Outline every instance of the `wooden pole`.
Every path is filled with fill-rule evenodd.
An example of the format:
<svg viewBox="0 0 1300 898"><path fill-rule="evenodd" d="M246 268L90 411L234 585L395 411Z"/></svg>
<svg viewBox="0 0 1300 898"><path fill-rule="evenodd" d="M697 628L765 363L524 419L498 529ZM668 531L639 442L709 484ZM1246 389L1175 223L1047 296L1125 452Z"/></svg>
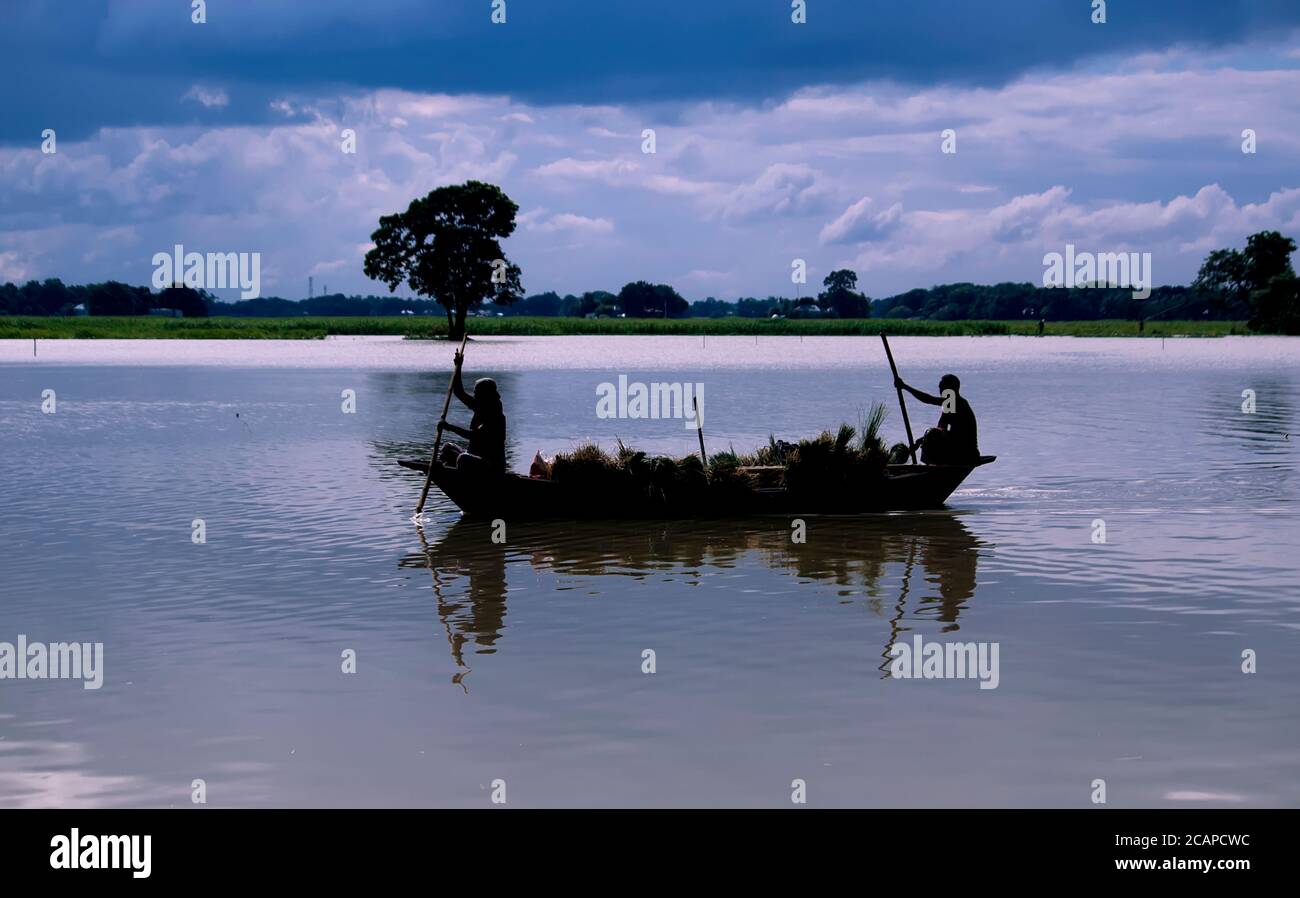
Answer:
<svg viewBox="0 0 1300 898"><path fill-rule="evenodd" d="M437 462L443 428L439 425L433 450L425 480L415 514L421 514L426 502L432 479L433 467ZM448 387L440 421L440 425L445 424L449 410L455 379L455 370ZM463 338L458 353L463 361L463 354L468 337L467 332Z"/></svg>
<svg viewBox="0 0 1300 898"><path fill-rule="evenodd" d="M899 402L905 427L912 463L917 464L913 437L902 389L896 387ZM895 381L899 379L898 372L886 335L882 333L881 337Z"/></svg>
<svg viewBox="0 0 1300 898"><path fill-rule="evenodd" d="M699 441L701 458L704 469L707 471L708 463L704 443L702 432L702 422L698 407L697 397L692 397L697 429L697 434Z"/></svg>

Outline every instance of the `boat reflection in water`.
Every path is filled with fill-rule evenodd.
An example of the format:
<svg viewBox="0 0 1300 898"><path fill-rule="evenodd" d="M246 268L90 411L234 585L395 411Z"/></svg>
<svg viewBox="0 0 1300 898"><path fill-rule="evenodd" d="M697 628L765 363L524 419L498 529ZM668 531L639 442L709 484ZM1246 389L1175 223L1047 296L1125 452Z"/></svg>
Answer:
<svg viewBox="0 0 1300 898"><path fill-rule="evenodd" d="M439 539L419 528L421 551L401 559L400 566L430 570L439 616L459 671L452 681L464 687L467 654L492 654L499 646L506 618L508 569L526 563L536 572L583 577L613 576L647 578L676 573L707 577L711 571L733 572L758 565L795 579L785 587L793 596L803 582L831 584L844 603L862 602L874 613L888 620L888 637L880 653L882 676L889 677L890 648L919 621L932 622L945 633L959 629L959 618L975 594L979 553L988 549L952 511L806 519L806 542L794 542L792 522L776 517L690 522L571 522L519 523L509 524L504 542L494 542L491 523L458 520Z"/></svg>

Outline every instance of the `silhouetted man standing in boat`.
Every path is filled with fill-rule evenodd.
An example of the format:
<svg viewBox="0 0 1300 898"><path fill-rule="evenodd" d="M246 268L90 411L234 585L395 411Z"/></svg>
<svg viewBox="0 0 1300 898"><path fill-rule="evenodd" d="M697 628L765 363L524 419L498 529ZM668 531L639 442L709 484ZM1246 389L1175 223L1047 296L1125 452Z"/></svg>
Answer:
<svg viewBox="0 0 1300 898"><path fill-rule="evenodd" d="M448 430L468 440L468 449L452 443L445 444L440 453L440 460L444 465L462 470L499 474L505 471L506 420L496 382L490 378L481 378L475 382L473 396L464 390L462 379L463 354L457 351L454 358L453 394L474 413L468 430L440 421L439 430Z"/></svg>
<svg viewBox="0 0 1300 898"><path fill-rule="evenodd" d="M969 404L960 394L960 381L954 374L944 374L939 383L940 396L932 396L908 385L899 378L895 378L895 386L908 392L921 402L943 407L943 411L936 427L929 430L915 444L921 448L921 462L928 464L969 464L979 457L976 418Z"/></svg>

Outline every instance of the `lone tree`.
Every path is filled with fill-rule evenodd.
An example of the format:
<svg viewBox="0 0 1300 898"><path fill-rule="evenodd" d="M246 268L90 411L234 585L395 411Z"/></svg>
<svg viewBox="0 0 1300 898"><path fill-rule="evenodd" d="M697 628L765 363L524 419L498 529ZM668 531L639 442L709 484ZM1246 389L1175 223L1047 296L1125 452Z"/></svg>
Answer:
<svg viewBox="0 0 1300 898"><path fill-rule="evenodd" d="M857 276L854 271L847 269L840 269L831 272L823 281L823 285L826 289L819 295L818 300L823 309L832 310L841 318L863 318L870 317L870 303L866 296L857 291Z"/></svg>
<svg viewBox="0 0 1300 898"><path fill-rule="evenodd" d="M627 318L670 317L680 317L689 311L689 303L676 292L671 286L662 284L651 284L645 280L627 283L619 292L617 300Z"/></svg>
<svg viewBox="0 0 1300 898"><path fill-rule="evenodd" d="M413 292L436 300L446 311L450 339L458 339L464 334L467 312L489 299L500 305L508 305L521 298L520 268L507 260L498 241L514 232L518 207L498 186L470 180L464 184L441 187L413 201L405 212L380 217L378 229L370 236L375 245L364 257L364 274L386 284L392 292L405 281Z"/></svg>

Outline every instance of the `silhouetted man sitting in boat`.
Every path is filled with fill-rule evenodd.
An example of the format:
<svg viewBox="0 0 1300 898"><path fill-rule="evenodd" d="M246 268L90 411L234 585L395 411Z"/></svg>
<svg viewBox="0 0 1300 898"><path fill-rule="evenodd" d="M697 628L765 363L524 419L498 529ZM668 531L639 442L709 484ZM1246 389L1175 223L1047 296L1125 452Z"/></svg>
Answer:
<svg viewBox="0 0 1300 898"><path fill-rule="evenodd" d="M474 413L469 428L465 429L440 421L439 430L448 430L468 440L468 449L452 443L445 444L440 453L440 462L446 466L468 471L499 474L505 471L506 420L496 382L490 378L481 378L475 382L473 396L464 390L461 373L463 356L458 350L454 358L453 394Z"/></svg>
<svg viewBox="0 0 1300 898"><path fill-rule="evenodd" d="M915 444L921 448L921 462L927 464L968 464L979 458L976 418L969 404L960 394L960 381L954 374L945 374L939 382L940 396L932 396L908 385L899 378L894 381L896 387L907 391L923 403L944 407L936 427L928 430Z"/></svg>

